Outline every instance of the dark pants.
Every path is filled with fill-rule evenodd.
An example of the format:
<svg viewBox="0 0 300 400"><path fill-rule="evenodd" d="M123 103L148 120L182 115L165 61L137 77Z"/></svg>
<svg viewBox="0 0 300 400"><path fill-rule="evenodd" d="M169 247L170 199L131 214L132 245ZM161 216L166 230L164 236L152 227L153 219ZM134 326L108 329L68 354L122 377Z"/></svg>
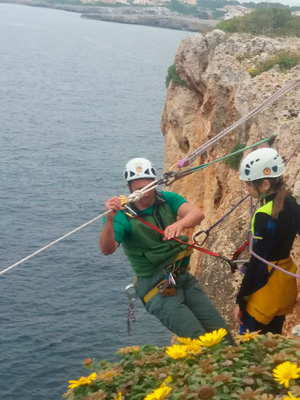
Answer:
<svg viewBox="0 0 300 400"><path fill-rule="evenodd" d="M176 280L176 295L172 296L162 296L158 293L148 301L145 305L146 310L151 314L156 316L170 331L181 337L199 338L199 336L211 331L225 328L228 332L225 338L230 344L235 345L234 341L228 330L226 323L208 297L203 291L197 279L188 272L183 275L179 274ZM137 279L136 287L138 295L142 298L160 281L165 277L164 271L153 277L141 277Z"/></svg>
<svg viewBox="0 0 300 400"><path fill-rule="evenodd" d="M240 332L241 334L245 333L247 329L251 332L261 330L260 334L265 334L268 332L270 332L274 334L281 334L282 332L283 325L285 320L285 315L281 316L275 316L269 324L265 325L261 323L256 320L245 311L244 311L242 319L244 325L240 325Z"/></svg>

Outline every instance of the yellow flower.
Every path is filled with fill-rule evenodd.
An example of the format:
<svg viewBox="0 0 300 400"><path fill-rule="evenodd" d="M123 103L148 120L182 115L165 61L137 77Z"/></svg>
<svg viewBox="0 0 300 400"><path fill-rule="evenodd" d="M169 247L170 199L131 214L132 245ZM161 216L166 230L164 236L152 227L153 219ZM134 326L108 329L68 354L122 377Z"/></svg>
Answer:
<svg viewBox="0 0 300 400"><path fill-rule="evenodd" d="M186 347L186 351L190 353L199 353L201 350L201 344L200 340L193 339Z"/></svg>
<svg viewBox="0 0 300 400"><path fill-rule="evenodd" d="M118 396L113 400L122 400L122 393L120 392L118 392Z"/></svg>
<svg viewBox="0 0 300 400"><path fill-rule="evenodd" d="M173 380L172 376L169 375L164 381L164 383L169 383L173 381Z"/></svg>
<svg viewBox="0 0 300 400"><path fill-rule="evenodd" d="M274 380L279 382L280 385L284 385L286 389L287 388L289 387L289 381L292 379L296 379L300 377L299 373L300 371L300 367L297 366L297 364L293 364L288 361L287 361L283 363L278 365L274 370L273 368L273 374Z"/></svg>
<svg viewBox="0 0 300 400"><path fill-rule="evenodd" d="M144 399L145 400L162 400L168 395L171 390L171 388L164 383L158 388L151 393L147 395Z"/></svg>
<svg viewBox="0 0 300 400"><path fill-rule="evenodd" d="M195 339L179 337L178 336L177 340L185 345L186 347L187 352L194 353L196 353L200 351L201 349L201 344L199 340Z"/></svg>
<svg viewBox="0 0 300 400"><path fill-rule="evenodd" d="M292 392L288 392L289 397L284 397L283 400L288 400L292 399L296 400L300 400L300 397L295 397L290 393Z"/></svg>
<svg viewBox="0 0 300 400"><path fill-rule="evenodd" d="M254 69L253 68L249 68L248 71L250 74L254 72Z"/></svg>
<svg viewBox="0 0 300 400"><path fill-rule="evenodd" d="M139 352L140 348L140 346L133 346L131 347L127 347L119 349L117 353L120 353L121 355L125 355L129 353Z"/></svg>
<svg viewBox="0 0 300 400"><path fill-rule="evenodd" d="M243 342L246 342L252 339L255 340L256 340L259 335L261 331L261 330L255 332L251 332L247 329L245 333L242 335L236 335L235 338Z"/></svg>
<svg viewBox="0 0 300 400"><path fill-rule="evenodd" d="M97 374L95 373L93 373L87 377L82 377L78 379L80 380L70 380L69 383L70 384L69 387L71 389L84 385L89 384L91 384L93 380L96 380L97 376Z"/></svg>
<svg viewBox="0 0 300 400"><path fill-rule="evenodd" d="M219 343L222 339L227 333L227 331L223 328L218 329L220 330L215 330L202 336L199 336L199 343L202 347L203 346L209 347Z"/></svg>
<svg viewBox="0 0 300 400"><path fill-rule="evenodd" d="M188 346L180 345L174 345L167 348L166 352L168 356L174 359L177 359L182 358L187 356L187 351L186 353L187 347Z"/></svg>

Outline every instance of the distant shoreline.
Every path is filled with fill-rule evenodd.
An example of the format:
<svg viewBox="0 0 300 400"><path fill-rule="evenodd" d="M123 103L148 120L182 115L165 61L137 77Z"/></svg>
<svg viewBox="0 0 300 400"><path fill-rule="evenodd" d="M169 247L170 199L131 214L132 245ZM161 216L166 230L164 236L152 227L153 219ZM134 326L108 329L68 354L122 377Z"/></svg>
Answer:
<svg viewBox="0 0 300 400"><path fill-rule="evenodd" d="M134 15L130 14L126 15L118 14L85 14L85 13L80 16L83 18L111 22L140 25L171 29L204 33L205 32L212 27L215 26L218 21L208 20L199 20L195 18L177 17L161 16L139 15Z"/></svg>
<svg viewBox="0 0 300 400"><path fill-rule="evenodd" d="M46 1L38 0L39 1L29 0L0 0L0 4L10 4L25 5L34 7L49 8L72 12L80 13L82 18L111 22L127 24L131 24L148 26L171 29L184 31L199 32L204 33L217 24L220 20L202 20L194 17L178 16L171 13L167 15L155 14L150 14L140 9L140 13L134 12L131 13L129 7L116 7L80 5L71 5L55 3L50 3Z"/></svg>

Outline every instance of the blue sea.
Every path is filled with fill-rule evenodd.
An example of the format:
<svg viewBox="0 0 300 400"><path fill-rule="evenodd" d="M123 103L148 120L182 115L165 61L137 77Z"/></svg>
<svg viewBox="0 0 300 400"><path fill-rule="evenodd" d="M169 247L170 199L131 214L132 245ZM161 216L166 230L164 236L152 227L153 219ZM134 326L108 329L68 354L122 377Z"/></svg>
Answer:
<svg viewBox="0 0 300 400"><path fill-rule="evenodd" d="M160 121L166 95L165 77L180 42L190 33L164 29L110 23L81 19L79 14L49 9L5 4L0 4L0 183L0 266L2 270L105 211L104 204L108 197L128 193L121 175L125 164L131 157L142 156L151 159L161 175L164 149L164 139L160 130ZM0 398L6 400L58 400L67 389L68 381L89 373L81 365L86 357L115 360L113 355L120 347L149 343L166 346L170 340L170 333L157 321L146 313L140 301L136 303L136 322L129 337L127 331L128 302L123 287L132 282L133 274L121 249L107 258L100 253L98 242L102 224L99 220L0 277Z"/></svg>

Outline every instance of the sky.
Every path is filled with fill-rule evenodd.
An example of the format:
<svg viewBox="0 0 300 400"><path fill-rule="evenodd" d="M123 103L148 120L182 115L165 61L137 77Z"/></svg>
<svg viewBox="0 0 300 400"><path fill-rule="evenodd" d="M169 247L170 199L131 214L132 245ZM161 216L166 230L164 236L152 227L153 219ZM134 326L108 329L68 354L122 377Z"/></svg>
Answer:
<svg viewBox="0 0 300 400"><path fill-rule="evenodd" d="M276 3L276 2L280 3L284 5L293 6L300 6L300 0L272 0L269 2L273 2ZM256 3L259 3L267 0L238 0L240 3L252 1Z"/></svg>

